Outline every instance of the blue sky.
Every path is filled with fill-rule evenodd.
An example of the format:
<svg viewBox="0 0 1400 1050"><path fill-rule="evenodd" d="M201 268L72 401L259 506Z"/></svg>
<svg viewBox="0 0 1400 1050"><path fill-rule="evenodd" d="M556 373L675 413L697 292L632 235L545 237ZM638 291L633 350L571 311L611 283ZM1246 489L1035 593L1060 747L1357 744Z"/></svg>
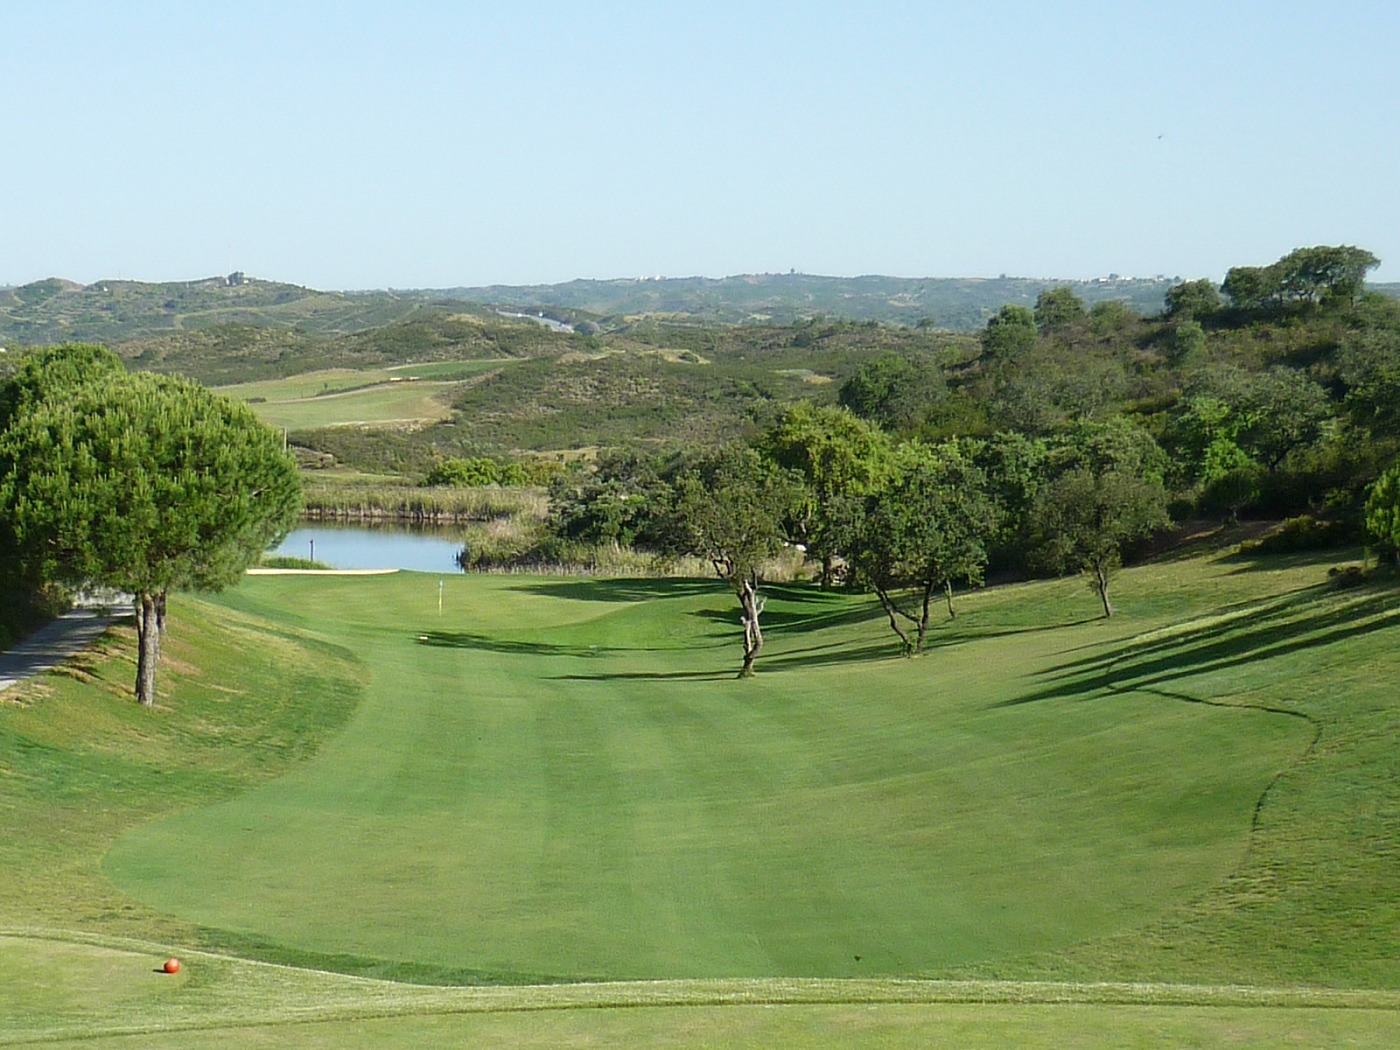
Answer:
<svg viewBox="0 0 1400 1050"><path fill-rule="evenodd" d="M44 278L177 280L234 271L323 288L432 287L632 276L797 271L840 275L1093 277L1107 273L1222 277L1229 265L1267 263L1299 245L1349 243L1369 248L1384 260L1373 278L1400 281L1400 2L1329 2L899 3L547 2L475 3L0 3L0 89L8 147L0 164L0 284Z"/></svg>

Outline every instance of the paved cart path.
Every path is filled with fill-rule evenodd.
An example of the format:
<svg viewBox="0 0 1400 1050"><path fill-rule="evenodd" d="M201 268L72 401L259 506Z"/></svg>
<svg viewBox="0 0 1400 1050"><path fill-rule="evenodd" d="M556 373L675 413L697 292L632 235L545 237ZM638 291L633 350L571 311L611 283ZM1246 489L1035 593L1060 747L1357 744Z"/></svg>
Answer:
<svg viewBox="0 0 1400 1050"><path fill-rule="evenodd" d="M94 610L78 609L62 615L0 655L0 692L28 678L57 666L73 655L84 650L116 620L127 613L104 613Z"/></svg>
<svg viewBox="0 0 1400 1050"><path fill-rule="evenodd" d="M0 692L25 680L59 665L72 656L84 650L115 621L130 614L129 597L121 596L113 611L79 608L62 615L0 655ZM286 570L253 568L248 574L369 575L392 573L397 569L339 570Z"/></svg>

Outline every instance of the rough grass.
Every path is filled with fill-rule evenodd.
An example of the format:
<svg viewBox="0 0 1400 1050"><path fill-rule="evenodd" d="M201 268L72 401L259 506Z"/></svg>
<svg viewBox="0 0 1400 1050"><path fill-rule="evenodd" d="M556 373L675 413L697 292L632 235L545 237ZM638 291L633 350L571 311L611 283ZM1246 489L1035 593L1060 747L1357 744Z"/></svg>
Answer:
<svg viewBox="0 0 1400 1050"><path fill-rule="evenodd" d="M251 580L218 605L182 600L173 611L169 693L155 716L126 702L129 639L86 661L83 680L51 675L24 705L1 706L0 926L25 937L0 938L0 983L27 991L0 1009L0 1039L111 1034L101 1045L166 1046L199 1030L229 1045L617 1044L927 1045L933 1035L964 1045L1393 1045L1396 1037L1397 824L1396 595L1380 590L1329 591L1323 564L1297 559L1262 568L1224 560L1174 562L1124 574L1114 621L1091 620L1095 599L1072 580L970 595L923 660L901 661L870 603L796 587L773 590L769 645L756 682L735 683L734 613L720 588L693 582L454 578L438 620L435 577ZM545 977L702 977L706 980L429 989L312 971L326 967L402 978L512 983ZM194 960L174 982L148 973L171 951ZM206 952L218 948L311 966L287 971ZM89 930L88 940L32 938L35 927Z"/></svg>
<svg viewBox="0 0 1400 1050"><path fill-rule="evenodd" d="M722 1045L921 1047L933 1044L969 1047L1064 1047L1192 1045L1269 1047L1287 1044L1389 1047L1400 1032L1400 997L1392 993L1127 984L1082 985L971 981L847 980L676 981L481 988L438 988L414 986L260 963L197 951L181 951L183 970L174 977L159 972L170 946L108 937L0 934L0 980L10 992L0 1003L0 1045L31 1044L161 1048L215 1042L222 1046L374 1047L412 1045L606 1046L637 1045L683 1048Z"/></svg>

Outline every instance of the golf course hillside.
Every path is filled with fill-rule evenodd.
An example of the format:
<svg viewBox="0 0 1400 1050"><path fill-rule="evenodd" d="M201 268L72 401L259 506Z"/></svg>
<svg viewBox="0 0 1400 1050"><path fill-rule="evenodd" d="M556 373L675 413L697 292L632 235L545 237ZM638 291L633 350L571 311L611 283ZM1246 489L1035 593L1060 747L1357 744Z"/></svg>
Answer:
<svg viewBox="0 0 1400 1050"><path fill-rule="evenodd" d="M1385 1046L1400 1038L1400 775L1399 596L1388 586L1335 587L1318 557L1253 561L1217 554L1152 563L1123 573L1112 620L1080 579L1020 584L962 595L957 619L935 626L923 658L902 659L875 600L799 584L768 588L768 640L754 680L738 680L737 610L727 589L709 580L455 576L423 576L254 576L219 597L171 600L167 682L155 713L122 698L133 643L123 627L75 665L1 696L0 979L29 989L0 1008L0 1042L103 1036L119 1047L217 1029L225 1045L261 1045L258 1025L303 1045L379 1045L460 1038L697 1046L728 1038L810 1046L813 1031L842 1031L845 1045L920 1045L933 1022L968 1034L961 1045L1074 1045L1073 1032L1159 1034L1214 1044L1228 1030L1249 1046L1303 1040ZM1028 1004L1097 1003L1091 1018ZM171 953L186 959L176 977L152 972ZM754 1002L786 1005L761 1019L737 1007Z"/></svg>
<svg viewBox="0 0 1400 1050"><path fill-rule="evenodd" d="M350 425L425 424L450 417L448 401L463 382L504 367L498 360L431 363L378 369L325 369L280 379L230 385L220 388L220 392L251 403L261 419L274 426L293 429Z"/></svg>

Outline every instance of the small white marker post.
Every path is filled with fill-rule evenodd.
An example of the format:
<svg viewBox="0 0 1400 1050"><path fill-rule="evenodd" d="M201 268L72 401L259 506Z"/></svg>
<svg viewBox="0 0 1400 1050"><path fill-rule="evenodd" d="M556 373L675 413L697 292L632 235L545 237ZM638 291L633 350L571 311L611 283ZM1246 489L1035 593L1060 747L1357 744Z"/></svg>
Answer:
<svg viewBox="0 0 1400 1050"><path fill-rule="evenodd" d="M443 596L444 582L441 578L439 581L438 600L438 614L441 618L443 606Z"/></svg>

